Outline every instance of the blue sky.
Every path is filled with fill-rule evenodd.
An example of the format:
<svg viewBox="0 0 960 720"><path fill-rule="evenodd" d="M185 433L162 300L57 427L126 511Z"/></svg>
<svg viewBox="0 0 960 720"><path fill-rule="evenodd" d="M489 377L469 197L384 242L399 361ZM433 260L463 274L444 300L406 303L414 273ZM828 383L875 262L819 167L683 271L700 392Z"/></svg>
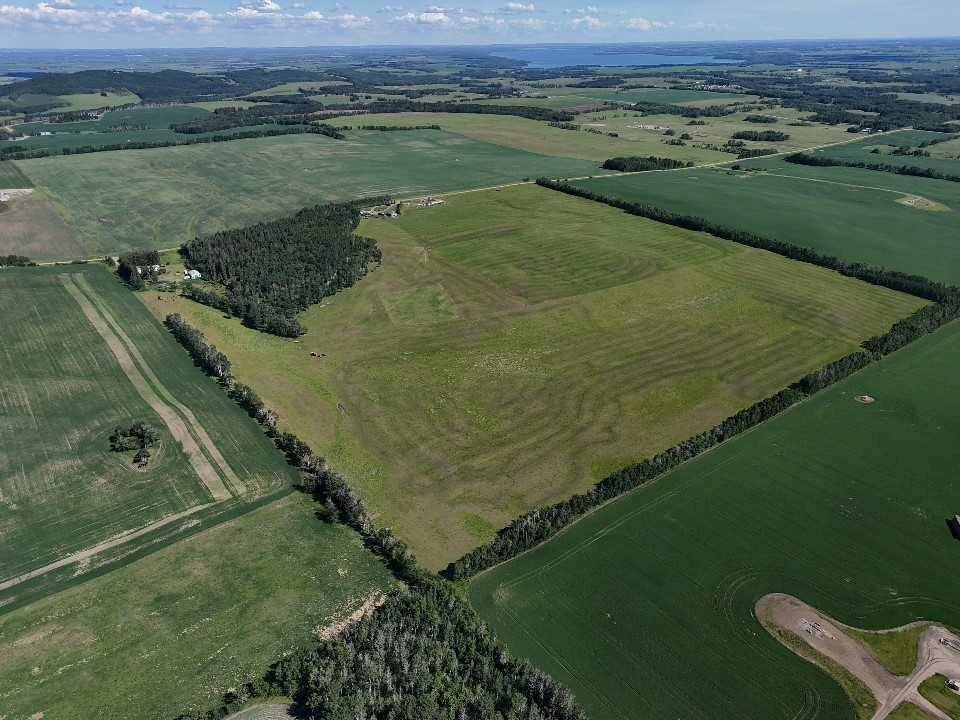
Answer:
<svg viewBox="0 0 960 720"><path fill-rule="evenodd" d="M204 2L185 0L47 0L43 2L0 0L0 48L102 48L366 44L459 44L561 42L641 42L850 37L933 37L960 32L960 2L954 0L797 0L735 1L679 0L568 2L560 0L480 0L463 5L411 3L407 0L346 0L332 3L321 0L243 0Z"/></svg>

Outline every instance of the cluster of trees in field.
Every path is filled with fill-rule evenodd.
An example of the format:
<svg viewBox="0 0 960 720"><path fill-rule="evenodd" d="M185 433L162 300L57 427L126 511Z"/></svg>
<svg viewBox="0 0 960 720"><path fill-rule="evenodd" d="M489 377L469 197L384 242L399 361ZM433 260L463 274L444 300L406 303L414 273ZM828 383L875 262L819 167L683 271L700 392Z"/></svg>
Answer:
<svg viewBox="0 0 960 720"><path fill-rule="evenodd" d="M794 164L821 167L847 167L933 179L955 182L960 182L960 175L948 173L932 168L885 163L872 163L864 161L844 160L819 154L797 153L784 157L786 161Z"/></svg>
<svg viewBox="0 0 960 720"><path fill-rule="evenodd" d="M771 155L779 153L778 149L768 148L743 148L738 151L737 154L738 159L746 159Z"/></svg>
<svg viewBox="0 0 960 720"><path fill-rule="evenodd" d="M160 257L157 250L134 250L119 257L117 268L117 274L131 289L136 290L144 289L146 279L155 279L157 273L153 272L153 267L160 265Z"/></svg>
<svg viewBox="0 0 960 720"><path fill-rule="evenodd" d="M421 102L409 100L392 100L390 101L374 101L366 105L367 112L373 114L396 113L457 113L517 116L529 119L551 122L568 122L573 120L575 116L569 112L538 107L505 105L485 105L473 103L461 103L445 101L437 102ZM346 111L356 110L352 107L332 108Z"/></svg>
<svg viewBox="0 0 960 720"><path fill-rule="evenodd" d="M27 267L38 265L28 257L14 254L9 254L7 255L0 255L0 267L7 266Z"/></svg>
<svg viewBox="0 0 960 720"><path fill-rule="evenodd" d="M170 124L170 129L178 133L187 134L198 134L221 131L242 127L265 125L281 125L308 126L315 129L310 131L342 140L344 136L334 128L327 125L314 123L311 118L312 114L322 109L323 105L310 101L305 101L295 104L260 104L246 108L234 107L220 108L201 117L181 123Z"/></svg>
<svg viewBox="0 0 960 720"><path fill-rule="evenodd" d="M262 425L277 447L302 474L304 488L322 505L327 521L344 523L356 530L370 549L381 557L406 587L392 592L383 604L340 636L291 653L261 677L228 694L218 707L201 714L181 716L181 720L215 720L231 714L252 697L281 695L293 698L296 716L318 720L365 718L475 720L586 720L570 692L530 665L510 658L471 607L451 585L422 569L407 546L386 527L378 527L362 499L308 445L293 434L279 429L279 416L264 404L254 390L233 378L230 361L177 313L164 320L171 332L206 372L215 377L234 400Z"/></svg>
<svg viewBox="0 0 960 720"><path fill-rule="evenodd" d="M159 433L154 427L142 422L138 422L126 429L116 427L114 431L109 437L111 452L124 452L135 450L134 463L141 467L145 467L149 462L151 455L148 449L159 443Z"/></svg>
<svg viewBox="0 0 960 720"><path fill-rule="evenodd" d="M386 125L363 125L356 128L362 130L387 132L396 131L434 130L442 130L442 126L435 124L422 125L394 126ZM351 126L344 126L337 129L350 129Z"/></svg>
<svg viewBox="0 0 960 720"><path fill-rule="evenodd" d="M300 134L317 134L333 136L328 125L312 124L303 126L277 127L242 131L225 135L219 135L164 141L138 141L134 140L104 145L93 145L66 147L58 149L39 149L31 150L14 147L0 147L0 161L34 159L59 155L70 155L127 150L164 148L211 143L216 143L265 137Z"/></svg>
<svg viewBox="0 0 960 720"><path fill-rule="evenodd" d="M781 131L768 130L762 131L751 130L749 131L743 131L735 132L730 138L738 140L773 142L785 141L789 139L790 135Z"/></svg>
<svg viewBox="0 0 960 720"><path fill-rule="evenodd" d="M630 172L684 168L693 166L693 163L655 156L627 156L610 158L604 161L601 166L602 168L624 172Z"/></svg>
<svg viewBox="0 0 960 720"><path fill-rule="evenodd" d="M888 332L869 339L862 344L862 349L810 373L788 387L729 417L709 430L698 434L654 456L616 472L599 482L589 491L548 507L536 509L521 516L499 532L492 541L473 550L447 567L443 575L452 580L462 580L528 550L551 537L585 513L624 493L642 485L719 444L771 418L807 397L847 377L885 355L898 349L960 316L960 289L946 287L923 278L875 269L865 270L860 276L865 280L890 287L901 285L900 277L911 278L908 284L921 291L919 296L935 300L892 326ZM541 185L620 207L631 204L604 198L568 185L547 181L538 181ZM789 254L781 251L789 247L778 241L766 240L766 249L817 264L825 264L801 247ZM751 239L740 235L739 231L727 230L723 236L738 242ZM661 211L661 216L653 218L667 223L671 214ZM646 211L634 213L649 217L656 214ZM745 244L759 246L755 237ZM687 228L690 223L673 223Z"/></svg>
<svg viewBox="0 0 960 720"><path fill-rule="evenodd" d="M756 114L749 114L743 119L747 122L758 124L773 124L778 122L778 118L771 116Z"/></svg>
<svg viewBox="0 0 960 720"><path fill-rule="evenodd" d="M248 326L277 335L294 337L303 333L295 315L326 297L352 285L366 274L369 265L382 259L381 251L374 241L353 235L360 219L359 206L389 203L387 196L360 201L326 204L304 209L289 217L195 238L183 246L180 251L188 267L199 270L205 278L223 285L226 289L225 296L189 286L185 292L187 296L241 317Z"/></svg>

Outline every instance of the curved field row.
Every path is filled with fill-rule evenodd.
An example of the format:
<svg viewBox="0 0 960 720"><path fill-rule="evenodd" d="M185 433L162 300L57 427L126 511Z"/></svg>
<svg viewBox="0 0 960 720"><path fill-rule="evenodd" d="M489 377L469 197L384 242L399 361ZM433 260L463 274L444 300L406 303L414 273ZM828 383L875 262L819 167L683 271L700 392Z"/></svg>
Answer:
<svg viewBox="0 0 960 720"><path fill-rule="evenodd" d="M885 329L921 304L917 300L718 239L658 224L533 185L447 197L447 205L421 209L406 207L398 221L366 221L360 232L378 239L385 253L385 264L357 286L306 312L301 319L309 332L299 345L262 337L187 301L174 305L230 356L239 379L255 387L293 430L347 472L372 505L430 567L441 567L526 509L565 498L620 467L676 443L788 384L812 369L854 350L861 340ZM324 352L325 358L309 358L309 350Z"/></svg>

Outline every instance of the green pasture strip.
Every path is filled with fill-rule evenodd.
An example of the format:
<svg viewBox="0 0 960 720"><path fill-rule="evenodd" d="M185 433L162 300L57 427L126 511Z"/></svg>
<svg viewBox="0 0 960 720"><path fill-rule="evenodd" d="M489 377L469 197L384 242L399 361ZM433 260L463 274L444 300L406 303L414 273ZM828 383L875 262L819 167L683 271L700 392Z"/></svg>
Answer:
<svg viewBox="0 0 960 720"><path fill-rule="evenodd" d="M950 283L960 283L960 246L952 240L960 229L960 184L842 167L823 168L793 165L778 159L742 161L740 166L757 172L738 172L725 168L704 168L577 181L573 185L625 200L657 206L673 212L707 218L711 221L806 247L852 261L861 261ZM915 194L935 203L932 210L903 203Z"/></svg>

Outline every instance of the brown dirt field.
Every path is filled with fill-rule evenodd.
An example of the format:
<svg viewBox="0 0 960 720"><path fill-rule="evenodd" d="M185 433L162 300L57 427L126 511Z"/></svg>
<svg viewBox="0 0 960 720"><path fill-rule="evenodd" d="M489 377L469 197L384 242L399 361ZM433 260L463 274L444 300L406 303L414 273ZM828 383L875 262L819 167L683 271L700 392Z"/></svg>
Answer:
<svg viewBox="0 0 960 720"><path fill-rule="evenodd" d="M96 296L94 290L81 278L77 280L75 275L63 274L61 278L66 289L79 305L90 323L102 337L116 358L118 363L139 394L163 420L172 435L182 446L199 478L206 485L215 501L228 499L231 494L210 462L201 450L186 424L177 412L159 397L154 388L163 388L128 337L126 346L110 327L116 322L110 322L95 308L91 298ZM149 384L140 369L152 376L154 387ZM208 436L203 432L202 441L208 442L210 447L214 447ZM140 367L127 351L128 346L137 357ZM170 395L164 388L163 393Z"/></svg>
<svg viewBox="0 0 960 720"><path fill-rule="evenodd" d="M37 260L54 257L80 257L83 253L82 247L77 241L73 232L64 222L56 211L52 202L39 190L10 199L0 210L0 254L22 254Z"/></svg>

